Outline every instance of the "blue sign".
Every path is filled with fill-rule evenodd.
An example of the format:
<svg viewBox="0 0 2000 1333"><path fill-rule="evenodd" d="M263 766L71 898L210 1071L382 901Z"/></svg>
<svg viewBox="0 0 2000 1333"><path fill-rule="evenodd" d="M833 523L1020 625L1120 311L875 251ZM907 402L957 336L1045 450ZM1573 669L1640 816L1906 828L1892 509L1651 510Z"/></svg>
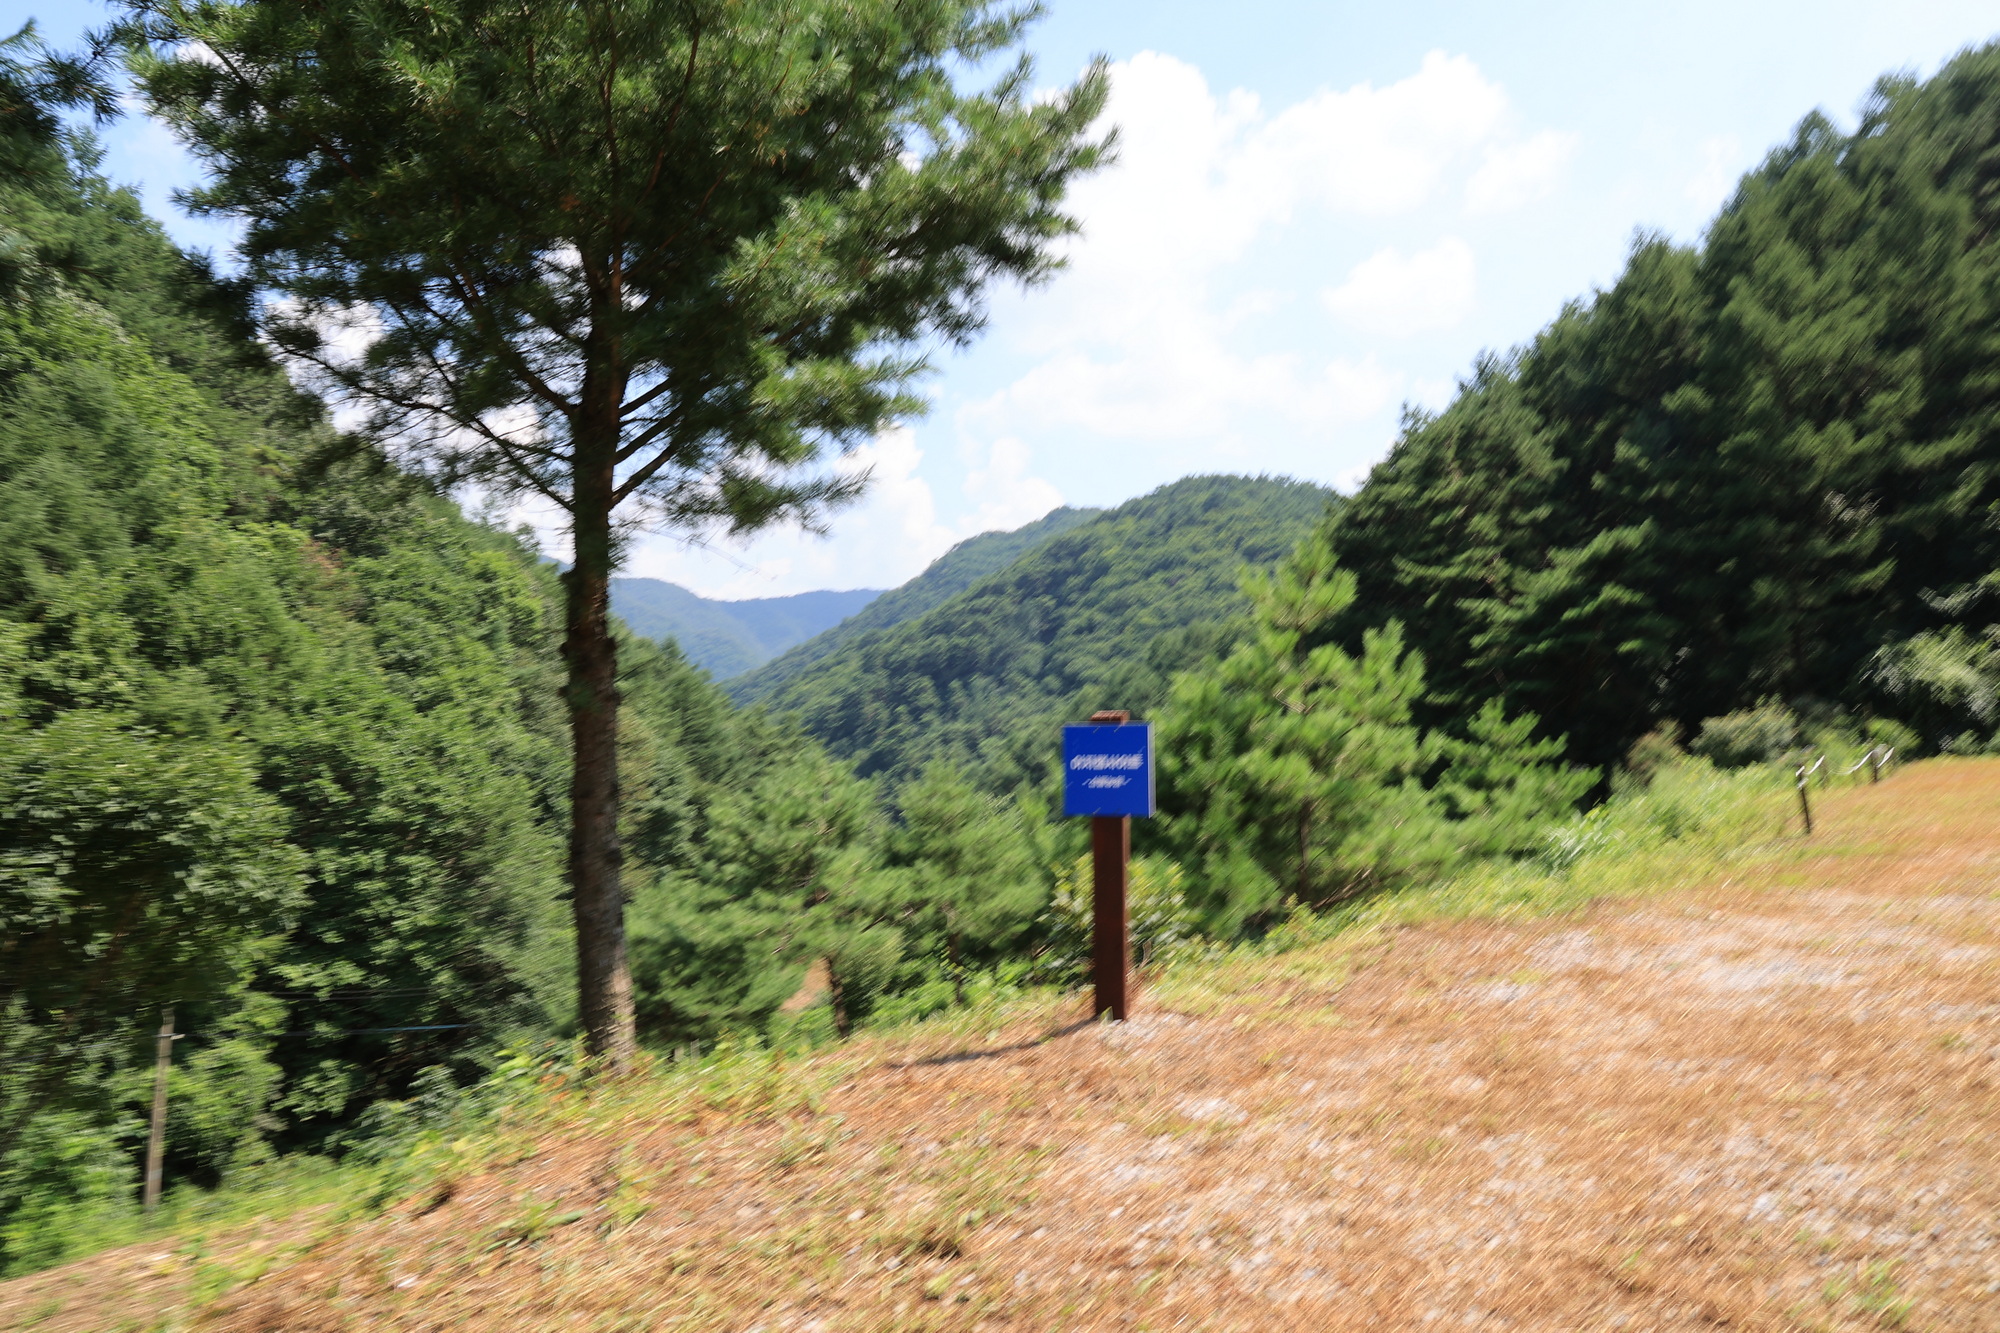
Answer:
<svg viewBox="0 0 2000 1333"><path fill-rule="evenodd" d="M1063 728L1064 814L1070 816L1152 816L1155 812L1153 751L1150 723L1123 723L1067 725Z"/></svg>

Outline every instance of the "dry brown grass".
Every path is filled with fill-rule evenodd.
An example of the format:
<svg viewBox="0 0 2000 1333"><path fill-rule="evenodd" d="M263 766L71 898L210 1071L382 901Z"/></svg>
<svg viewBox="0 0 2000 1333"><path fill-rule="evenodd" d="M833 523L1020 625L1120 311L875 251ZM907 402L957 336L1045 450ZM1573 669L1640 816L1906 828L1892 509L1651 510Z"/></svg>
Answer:
<svg viewBox="0 0 2000 1333"><path fill-rule="evenodd" d="M839 1087L784 1115L715 1112L683 1099L650 1123L591 1112L551 1120L538 1139L373 1218L343 1225L185 1318L189 1327L247 1333L391 1330L1551 1329L2000 1329L2000 1197L1991 1132L2000 1104L2000 762L1952 760L1826 797L1818 851L1735 863L1725 882L1552 920L1415 925L1288 956L1264 989L1235 960L1229 1009L1195 1015L1148 1003L1117 1029L1044 1008L976 1038L926 1031L843 1050ZM152 1326L174 1277L147 1278L118 1254L0 1286L0 1318L52 1331Z"/></svg>

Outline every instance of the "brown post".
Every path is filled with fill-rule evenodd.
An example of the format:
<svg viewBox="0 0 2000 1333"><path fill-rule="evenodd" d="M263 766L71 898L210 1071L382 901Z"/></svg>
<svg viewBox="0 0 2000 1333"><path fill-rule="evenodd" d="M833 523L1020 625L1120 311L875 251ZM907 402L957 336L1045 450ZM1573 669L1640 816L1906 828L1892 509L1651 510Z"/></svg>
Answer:
<svg viewBox="0 0 2000 1333"><path fill-rule="evenodd" d="M1128 1015L1130 960L1128 890L1131 818L1099 816L1091 818L1094 886L1093 936L1094 1018L1108 1014L1114 1021L1124 1021ZM1091 714L1090 722L1121 723L1130 721L1130 713L1122 710L1106 710Z"/></svg>
<svg viewBox="0 0 2000 1333"><path fill-rule="evenodd" d="M1808 796L1810 772L1803 764L1797 771L1797 790L1803 818L1805 835L1809 836L1813 834L1813 821Z"/></svg>
<svg viewBox="0 0 2000 1333"><path fill-rule="evenodd" d="M149 1217L156 1209L162 1185L164 1140L167 1105L168 1079L173 1041L177 1039L173 1029L174 1010L169 1006L162 1011L162 1023L157 1037L155 1081L143 1187L143 1213Z"/></svg>
<svg viewBox="0 0 2000 1333"><path fill-rule="evenodd" d="M1092 819L1094 882L1093 953L1095 990L1092 1016L1126 1020L1128 1012L1129 945L1128 872L1131 820L1127 817L1097 816Z"/></svg>

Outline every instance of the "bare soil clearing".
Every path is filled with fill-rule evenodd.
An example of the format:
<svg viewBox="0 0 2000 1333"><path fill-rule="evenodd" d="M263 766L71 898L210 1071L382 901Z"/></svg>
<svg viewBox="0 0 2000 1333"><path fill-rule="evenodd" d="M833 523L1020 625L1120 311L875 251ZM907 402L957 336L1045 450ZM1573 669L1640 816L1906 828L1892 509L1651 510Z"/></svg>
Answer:
<svg viewBox="0 0 2000 1333"><path fill-rule="evenodd" d="M869 1058L813 1112L552 1128L519 1159L339 1230L185 1319L190 1327L251 1333L392 1330L1705 1329L2000 1329L2000 1191L1993 1138L2000 1084L2000 761L1942 761L1824 797L1813 851L1782 850L1701 888L1535 921L1440 923L1229 965L1228 1004L1180 1007L1164 986L1122 1027L1073 1023L1078 1014L1042 1009L977 1038L925 1033L849 1048ZM143 1275L115 1254L0 1286L0 1325L55 1330L151 1327L184 1279Z"/></svg>

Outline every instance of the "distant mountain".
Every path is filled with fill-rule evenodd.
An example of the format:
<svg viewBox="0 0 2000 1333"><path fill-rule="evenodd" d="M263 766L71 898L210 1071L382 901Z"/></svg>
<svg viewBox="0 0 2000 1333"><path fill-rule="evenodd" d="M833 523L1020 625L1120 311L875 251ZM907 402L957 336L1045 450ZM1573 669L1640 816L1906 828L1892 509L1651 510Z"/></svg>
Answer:
<svg viewBox="0 0 2000 1333"><path fill-rule="evenodd" d="M1210 476L1185 479L1073 525L921 613L893 625L844 633L842 641L759 698L775 710L794 713L813 734L864 773L906 778L936 758L966 764L991 785L1003 786L1035 772L1053 743L1056 722L1096 707L1127 707L1142 712L1158 702L1172 673L1222 650L1244 614L1238 579L1245 566L1267 566L1291 550L1338 498L1328 489L1283 479Z"/></svg>
<svg viewBox="0 0 2000 1333"><path fill-rule="evenodd" d="M865 633L884 629L921 615L1010 564L1035 547L1106 512L1098 509L1062 507L1016 530L981 534L958 543L912 580L877 597L856 614L755 669L727 683L725 689L738 704L751 704L769 697L812 666Z"/></svg>
<svg viewBox="0 0 2000 1333"><path fill-rule="evenodd" d="M840 623L880 597L880 590L816 591L784 597L737 600L706 599L674 583L648 578L614 578L611 590L614 611L637 633L649 639L674 638L688 658L720 681L753 669L790 648Z"/></svg>

